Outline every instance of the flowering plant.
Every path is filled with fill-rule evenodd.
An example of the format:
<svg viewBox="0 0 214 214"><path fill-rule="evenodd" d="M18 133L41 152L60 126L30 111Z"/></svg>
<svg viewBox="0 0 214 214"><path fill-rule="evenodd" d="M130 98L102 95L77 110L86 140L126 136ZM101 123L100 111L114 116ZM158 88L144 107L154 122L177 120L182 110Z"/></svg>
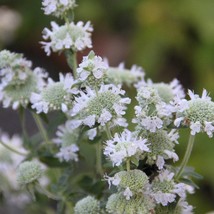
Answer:
<svg viewBox="0 0 214 214"><path fill-rule="evenodd" d="M5 197L10 193L7 189L12 189L17 197L21 198L20 187L24 187L34 200L40 200L38 192L57 201L57 213L94 214L98 213L127 214L137 213L146 214L176 213L187 214L193 213L193 207L187 203L187 195L193 193L196 186L191 178L201 178L192 168L186 167L191 154L196 134L200 132L206 133L209 137L213 137L214 127L214 104L205 89L201 97L189 90L188 94L191 99L186 99L186 92L176 78L169 83L155 83L145 77L144 70L136 65L127 70L123 63L116 67L111 67L106 59L103 59L92 51L78 64L76 58L77 52L87 48L92 48L91 34L93 29L90 23L74 22L73 14L77 3L73 0L42 0L44 13L61 19L65 23L60 25L55 22L51 22L52 29L45 28L43 32L43 39L41 43L48 56L53 52L64 53L72 72L65 75L59 73L59 81L55 81L49 77L48 73L41 68L32 68L32 63L19 54L4 50L0 52L0 100L4 108L10 107L19 111L23 130L23 139L17 138L10 139L6 134L1 133L0 140L2 158L8 151L8 159L2 160L1 177L6 180L10 188L2 187L2 192ZM191 131L185 155L179 167L173 164L180 159L175 150L179 137L179 132L183 127ZM39 130L38 134L30 137L26 132L25 125L25 109L31 112ZM137 103L131 122L127 121L126 115L129 104L136 98ZM17 166L17 186L13 186L16 181L10 180L4 170L10 170L14 173ZM136 90L136 97L132 99L127 97L125 89L133 86ZM29 197L24 195L23 204L29 203ZM133 130L130 124L134 124ZM9 202L14 203L15 199Z"/></svg>

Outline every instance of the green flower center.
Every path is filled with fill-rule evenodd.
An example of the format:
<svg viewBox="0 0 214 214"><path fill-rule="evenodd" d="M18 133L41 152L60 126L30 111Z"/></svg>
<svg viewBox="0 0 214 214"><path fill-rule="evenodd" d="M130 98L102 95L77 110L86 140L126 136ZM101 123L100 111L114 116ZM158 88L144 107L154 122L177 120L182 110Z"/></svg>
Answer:
<svg viewBox="0 0 214 214"><path fill-rule="evenodd" d="M64 88L64 84L60 82L58 82L51 85L50 85L42 91L42 96L45 102L49 103L50 107L52 107L56 109L60 109L62 103L68 104L69 102L69 96Z"/></svg>
<svg viewBox="0 0 214 214"><path fill-rule="evenodd" d="M96 97L89 101L88 106L86 112L87 110L87 115L93 115L100 116L103 110L104 109L105 109L111 113L111 114L115 114L113 107L114 104L119 102L120 98L120 96L109 91L105 92L104 92L97 95Z"/></svg>
<svg viewBox="0 0 214 214"><path fill-rule="evenodd" d="M155 89L157 89L159 95L164 102L168 103L172 100L173 100L174 95L173 95L171 87L167 84L163 83L156 83L153 85Z"/></svg>
<svg viewBox="0 0 214 214"><path fill-rule="evenodd" d="M200 121L198 122L202 123L205 121L209 122L214 121L214 103L211 101L199 99L195 99L197 100L193 100L189 101L189 108L185 113L188 119L193 122Z"/></svg>
<svg viewBox="0 0 214 214"><path fill-rule="evenodd" d="M10 100L16 101L23 102L21 103L26 104L26 102L28 102L32 92L37 92L37 80L33 73L29 73L27 78L24 82L23 84L19 84L17 85L13 84L9 84L4 90L6 95L12 99Z"/></svg>
<svg viewBox="0 0 214 214"><path fill-rule="evenodd" d="M159 181L155 181L154 180L153 185L152 189L153 187L154 192L156 192L160 191L164 193L168 193L172 191L174 189L174 185L173 181L169 181L165 180L163 182Z"/></svg>
<svg viewBox="0 0 214 214"><path fill-rule="evenodd" d="M118 173L117 174L121 180L119 184L119 188L120 186L123 189L127 189L125 188L129 187L131 191L136 192L143 189L144 188L147 183L148 185L148 179L147 175L143 172L139 170L133 170L129 171L122 171Z"/></svg>

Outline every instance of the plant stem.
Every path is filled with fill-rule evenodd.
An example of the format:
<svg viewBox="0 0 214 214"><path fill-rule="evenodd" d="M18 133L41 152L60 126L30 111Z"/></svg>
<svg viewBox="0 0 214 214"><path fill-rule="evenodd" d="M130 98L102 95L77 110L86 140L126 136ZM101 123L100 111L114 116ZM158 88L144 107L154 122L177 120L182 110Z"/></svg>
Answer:
<svg viewBox="0 0 214 214"><path fill-rule="evenodd" d="M67 62L69 66L72 70L74 78L75 79L77 79L77 70L76 72L77 68L77 59L76 52L68 50L66 51L65 52L65 57L66 55Z"/></svg>
<svg viewBox="0 0 214 214"><path fill-rule="evenodd" d="M126 164L127 171L130 171L130 161L131 160L127 159Z"/></svg>
<svg viewBox="0 0 214 214"><path fill-rule="evenodd" d="M103 176L102 161L102 146L101 142L100 142L96 144L96 167L97 173L101 175L102 176Z"/></svg>
<svg viewBox="0 0 214 214"><path fill-rule="evenodd" d="M188 143L186 151L184 157L180 166L180 168L178 172L175 177L175 180L179 180L180 177L183 171L189 160L192 150L194 143L195 136L190 134Z"/></svg>
<svg viewBox="0 0 214 214"><path fill-rule="evenodd" d="M72 58L73 70L72 69L73 73L74 79L77 79L77 57L76 52L73 52Z"/></svg>
<svg viewBox="0 0 214 214"><path fill-rule="evenodd" d="M28 138L28 135L26 131L25 122L25 109L22 107L20 107L18 113L19 111L19 118L21 123L22 131L24 138Z"/></svg>
<svg viewBox="0 0 214 214"><path fill-rule="evenodd" d="M106 124L105 127L106 132L108 139L111 139L112 137L108 124Z"/></svg>
<svg viewBox="0 0 214 214"><path fill-rule="evenodd" d="M41 193L45 195L49 198L53 199L54 200L61 200L61 198L59 196L55 195L54 194L50 192L39 184L40 183L36 183L36 186L35 186L37 190Z"/></svg>
<svg viewBox="0 0 214 214"><path fill-rule="evenodd" d="M32 115L39 130L44 140L48 145L50 141L49 142L49 138L45 128L44 128L43 124L39 115L33 112L32 111Z"/></svg>
<svg viewBox="0 0 214 214"><path fill-rule="evenodd" d="M6 144L1 141L0 140L0 144L1 144L6 148L11 151L19 155L23 156L27 156L29 154L18 151L15 149Z"/></svg>

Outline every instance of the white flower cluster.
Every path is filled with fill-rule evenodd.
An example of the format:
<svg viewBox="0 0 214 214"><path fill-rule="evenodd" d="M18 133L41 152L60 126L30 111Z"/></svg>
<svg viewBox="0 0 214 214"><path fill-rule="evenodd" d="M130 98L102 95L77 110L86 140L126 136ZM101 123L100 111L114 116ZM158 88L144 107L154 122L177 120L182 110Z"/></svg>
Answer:
<svg viewBox="0 0 214 214"><path fill-rule="evenodd" d="M149 149L147 143L146 145L147 139L144 139L135 137L133 133L126 129L120 136L116 133L113 139L109 140L106 142L106 146L104 152L105 155L112 161L113 165L119 166L123 162L132 157L139 158L140 155L145 152L149 152Z"/></svg>
<svg viewBox="0 0 214 214"><path fill-rule="evenodd" d="M57 138L56 137L53 141L60 146L60 153L59 151L56 155L56 157L60 159L60 161L67 161L67 162L71 160L78 161L78 156L77 152L79 151L79 147L77 145L79 138L79 130L72 130L67 127L67 124L66 124L58 127L58 131L56 132Z"/></svg>
<svg viewBox="0 0 214 214"><path fill-rule="evenodd" d="M91 86L96 85L101 83L100 80L102 81L102 79L106 74L109 68L107 63L100 57L95 55L94 52L90 52L88 56L85 56L77 69L78 78L82 81L86 81L86 79L88 84L92 83L91 84Z"/></svg>
<svg viewBox="0 0 214 214"><path fill-rule="evenodd" d="M72 88L75 83L75 82L71 74L67 73L64 77L60 72L59 77L59 82L55 82L50 78L48 78L48 83L42 88L40 88L40 93L32 93L30 100L31 100L33 110L34 109L36 109L37 113L41 113L42 112L47 113L52 110L61 110L64 112L68 111L69 107L71 107L72 99L73 94L77 93L76 89L72 89Z"/></svg>
<svg viewBox="0 0 214 214"><path fill-rule="evenodd" d="M20 106L27 106L29 102L31 94L38 91L40 87L42 87L45 83L45 78L47 77L47 73L45 73L43 69L37 67L32 71L32 63L23 58L22 54L16 54L6 50L0 51L0 75L1 79L0 86L0 100L3 104L3 107L7 108L11 105L13 109L17 109Z"/></svg>
<svg viewBox="0 0 214 214"><path fill-rule="evenodd" d="M41 42L46 53L49 55L51 54L51 49L53 52L57 52L61 51L66 50L80 51L86 48L91 48L92 46L91 37L91 33L93 29L89 21L84 26L84 23L80 21L76 24L72 22L71 23L67 23L61 26L59 26L56 22L52 21L51 23L52 29L50 30L46 27L43 31L43 39L46 40L51 40L48 42Z"/></svg>
<svg viewBox="0 0 214 214"><path fill-rule="evenodd" d="M71 111L71 116L76 118L70 122L71 127L76 128L83 124L92 128L96 123L102 126L104 126L109 123L111 127L117 125L125 127L127 126L126 120L122 117L125 113L126 108L126 104L130 104L130 99L121 97L126 93L120 86L110 85L106 85L102 84L99 89L100 90L96 91L88 87L84 91L80 91L80 95L75 98L74 106Z"/></svg>
<svg viewBox="0 0 214 214"><path fill-rule="evenodd" d="M47 15L53 15L57 17L65 17L69 11L70 11L76 7L76 5L75 0L43 0L42 2L44 13Z"/></svg>
<svg viewBox="0 0 214 214"><path fill-rule="evenodd" d="M213 137L214 127L214 103L208 95L206 90L203 90L202 96L200 97L196 94L189 90L188 93L190 97L190 100L183 99L179 100L177 100L177 117L175 121L174 122L175 126L179 127L182 123L182 125L190 127L191 131L191 134L194 135L197 133L202 132L206 132L209 137Z"/></svg>
<svg viewBox="0 0 214 214"><path fill-rule="evenodd" d="M175 111L175 107L173 101L176 99L183 99L184 95L183 89L177 80L173 80L170 84L160 83L153 83L150 81L146 82L142 81L137 85L138 93L136 98L139 104L139 105L135 106L135 110L136 118L133 119L133 122L138 124L142 128L151 132L156 132L156 130L160 129L167 126L172 122L173 118L173 114Z"/></svg>

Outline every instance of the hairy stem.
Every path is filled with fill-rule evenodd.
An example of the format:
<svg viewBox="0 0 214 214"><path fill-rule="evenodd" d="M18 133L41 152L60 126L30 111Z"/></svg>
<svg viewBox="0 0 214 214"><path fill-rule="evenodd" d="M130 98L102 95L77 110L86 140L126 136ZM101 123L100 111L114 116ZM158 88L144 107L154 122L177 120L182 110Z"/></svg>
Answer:
<svg viewBox="0 0 214 214"><path fill-rule="evenodd" d="M179 180L180 176L181 176L184 169L188 162L193 148L195 136L190 134L188 143L186 151L184 157L180 166L180 168L175 177L175 180Z"/></svg>

